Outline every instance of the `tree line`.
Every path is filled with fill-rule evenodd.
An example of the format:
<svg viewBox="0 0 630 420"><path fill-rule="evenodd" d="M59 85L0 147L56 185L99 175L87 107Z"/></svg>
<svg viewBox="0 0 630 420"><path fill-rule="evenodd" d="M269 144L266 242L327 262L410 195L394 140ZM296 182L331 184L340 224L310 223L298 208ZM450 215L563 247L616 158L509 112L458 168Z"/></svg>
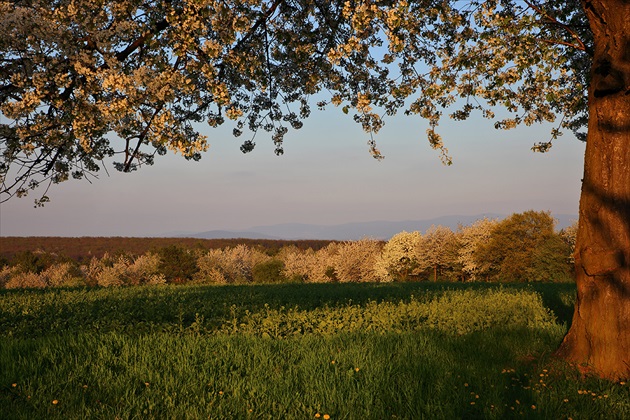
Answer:
<svg viewBox="0 0 630 420"><path fill-rule="evenodd" d="M293 243L274 250L242 243L222 248L204 249L172 244L140 254L120 252L80 261L50 253L25 251L5 262L0 274L0 285L4 288L73 286L112 286L173 283L209 284L359 282L428 281L490 281L499 282L572 281L573 260L572 255L575 242L576 224L559 231L555 231L555 222L549 212L528 211L514 214L502 220L484 218L455 230L442 226L433 226L425 232L400 232L387 241L365 238L357 241L331 242L321 247L300 248Z"/></svg>

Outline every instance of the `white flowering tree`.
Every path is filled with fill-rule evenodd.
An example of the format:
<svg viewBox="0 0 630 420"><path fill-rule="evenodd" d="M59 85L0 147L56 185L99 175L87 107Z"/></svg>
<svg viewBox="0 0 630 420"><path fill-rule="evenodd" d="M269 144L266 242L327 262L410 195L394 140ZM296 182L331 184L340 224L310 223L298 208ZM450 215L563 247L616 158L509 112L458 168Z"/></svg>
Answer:
<svg viewBox="0 0 630 420"><path fill-rule="evenodd" d="M457 261L462 267L463 274L472 281L476 280L481 276L490 268L483 264L476 255L480 245L489 241L493 230L499 221L495 219L482 218L467 226L460 226L458 231L457 238L459 245L457 257Z"/></svg>
<svg viewBox="0 0 630 420"><path fill-rule="evenodd" d="M571 225L563 229L559 232L560 236L565 243L570 247L571 253L568 257L571 264L575 264L575 260L574 255L576 243L578 227L578 221L574 221Z"/></svg>
<svg viewBox="0 0 630 420"><path fill-rule="evenodd" d="M455 234L450 228L440 225L436 226L432 225L426 232L417 246L416 252L419 269L423 271L430 270L433 274L433 281L438 281L438 273L448 268L452 268L456 261L458 244Z"/></svg>
<svg viewBox="0 0 630 420"><path fill-rule="evenodd" d="M314 258L315 252L310 248L306 250L301 250L292 244L291 246L286 246L281 249L277 256L284 264L282 271L282 274L287 278L302 281L308 281L312 266L311 262Z"/></svg>
<svg viewBox="0 0 630 420"><path fill-rule="evenodd" d="M402 231L394 236L386 243L378 260L376 266L378 275L385 280L407 280L409 276L417 274L418 261L417 260L417 247L422 239L421 233L417 231L410 232Z"/></svg>
<svg viewBox="0 0 630 420"><path fill-rule="evenodd" d="M374 282L379 280L376 269L376 263L381 252L382 246L382 242L367 238L360 239L362 240L344 242L338 246L337 253L333 261L336 278L340 282Z"/></svg>
<svg viewBox="0 0 630 420"><path fill-rule="evenodd" d="M270 257L255 249L252 249L245 245L240 244L234 247L222 249L213 249L209 250L197 259L197 263L199 270L195 275L195 281L202 283L221 283L219 284L247 283L252 282L252 270L257 264L268 261Z"/></svg>
<svg viewBox="0 0 630 420"><path fill-rule="evenodd" d="M298 129L310 112L309 96L322 91L331 96L317 105L338 104L370 133L369 147L375 157L381 157L371 135L380 129L385 117L401 109L429 120L428 139L447 164L451 161L437 128L444 111L458 121L476 112L494 121L497 129L544 122L556 122L550 136L533 147L544 152L564 130L572 130L581 140L587 137L582 129L589 123L575 260L579 295L571 328L558 354L570 361L586 365L605 378L630 377L630 103L630 67L629 63L630 3L626 0L361 0L338 2L315 0L18 0L0 2L0 154L1 200L23 195L44 183L39 203L46 202L47 185L94 174L107 156L117 156L115 166L125 172L153 162L155 156L172 150L196 161L209 144L194 128L192 122L205 121L214 127L232 118L237 137L246 129L271 131L278 155L283 152L283 138L289 127ZM244 152L254 149L251 135L241 144ZM510 115L496 120L493 109L504 108Z"/></svg>

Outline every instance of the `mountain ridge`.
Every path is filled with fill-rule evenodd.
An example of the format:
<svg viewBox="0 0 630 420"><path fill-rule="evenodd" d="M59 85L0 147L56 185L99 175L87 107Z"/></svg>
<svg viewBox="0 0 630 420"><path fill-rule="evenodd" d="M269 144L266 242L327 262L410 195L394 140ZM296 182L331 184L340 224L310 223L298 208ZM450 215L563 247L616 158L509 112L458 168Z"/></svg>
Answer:
<svg viewBox="0 0 630 420"><path fill-rule="evenodd" d="M495 213L484 213L470 216L460 215L443 216L435 218L419 220L354 222L330 225L324 225L301 223L285 223L270 225L254 226L246 229L228 230L213 230L175 235L172 237L184 237L206 239L226 239L241 238L245 239L320 240L356 240L366 237L385 240L402 231L419 231L424 232L433 225L440 225L448 227L454 230L460 225L468 225L485 217L492 219L496 218L501 219L509 216ZM567 214L552 215L557 221L556 229L561 229L570 225L579 216Z"/></svg>

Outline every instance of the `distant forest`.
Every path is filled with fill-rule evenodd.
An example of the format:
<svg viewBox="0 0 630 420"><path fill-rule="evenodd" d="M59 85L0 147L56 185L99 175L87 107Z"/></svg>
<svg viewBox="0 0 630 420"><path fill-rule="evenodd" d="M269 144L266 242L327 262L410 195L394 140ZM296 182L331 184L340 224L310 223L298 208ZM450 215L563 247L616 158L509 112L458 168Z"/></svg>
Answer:
<svg viewBox="0 0 630 420"><path fill-rule="evenodd" d="M0 258L11 259L16 255L28 251L37 251L71 258L77 261L86 261L93 257L101 258L106 254L114 255L119 254L126 254L141 255L151 251L170 246L178 246L193 249L204 250L230 248L243 244L253 249L257 249L271 256L276 255L282 247L293 246L301 250L311 249L316 251L325 247L335 241L325 240L279 240L257 239L209 239L187 238L149 238L127 237L1 237L0 242Z"/></svg>

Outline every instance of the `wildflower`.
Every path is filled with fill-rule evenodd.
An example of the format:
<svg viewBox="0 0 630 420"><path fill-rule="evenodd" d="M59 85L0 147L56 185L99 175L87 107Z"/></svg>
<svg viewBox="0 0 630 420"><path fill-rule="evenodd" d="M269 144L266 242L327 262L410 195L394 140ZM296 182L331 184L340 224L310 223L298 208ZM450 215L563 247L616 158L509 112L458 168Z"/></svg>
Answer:
<svg viewBox="0 0 630 420"><path fill-rule="evenodd" d="M359 372L360 369L357 367L355 368L355 372Z"/></svg>
<svg viewBox="0 0 630 420"><path fill-rule="evenodd" d="M530 407L534 410L537 408L535 407L537 406L533 405Z"/></svg>
<svg viewBox="0 0 630 420"><path fill-rule="evenodd" d="M323 418L324 420L328 420L330 419L330 415L326 414L324 414Z"/></svg>
<svg viewBox="0 0 630 420"><path fill-rule="evenodd" d="M474 401L469 404L474 405L476 404L476 403Z"/></svg>
<svg viewBox="0 0 630 420"><path fill-rule="evenodd" d="M17 387L17 383L13 383L12 386L13 387Z"/></svg>
<svg viewBox="0 0 630 420"><path fill-rule="evenodd" d="M469 386L468 383L464 383L464 386L467 387Z"/></svg>
<svg viewBox="0 0 630 420"><path fill-rule="evenodd" d="M320 418L321 417L320 413L316 413L315 416L315 418Z"/></svg>
<svg viewBox="0 0 630 420"><path fill-rule="evenodd" d="M57 401L56 399L52 401L53 406L54 405L57 405L58 403L58 399Z"/></svg>
<svg viewBox="0 0 630 420"><path fill-rule="evenodd" d="M332 359L331 364L335 364L336 363L334 359L333 361Z"/></svg>
<svg viewBox="0 0 630 420"><path fill-rule="evenodd" d="M563 402L567 403L569 400L565 398L563 401Z"/></svg>
<svg viewBox="0 0 630 420"><path fill-rule="evenodd" d="M223 391L219 391L219 395L223 395Z"/></svg>
<svg viewBox="0 0 630 420"><path fill-rule="evenodd" d="M149 387L151 385L147 382L144 383L146 387Z"/></svg>

